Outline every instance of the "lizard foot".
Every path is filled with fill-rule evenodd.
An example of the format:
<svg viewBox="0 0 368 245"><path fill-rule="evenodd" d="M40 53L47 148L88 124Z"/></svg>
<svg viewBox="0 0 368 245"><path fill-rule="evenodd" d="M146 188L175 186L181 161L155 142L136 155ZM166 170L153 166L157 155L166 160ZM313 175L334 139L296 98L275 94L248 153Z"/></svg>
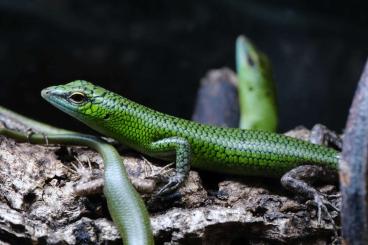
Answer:
<svg viewBox="0 0 368 245"><path fill-rule="evenodd" d="M333 210L334 211L340 212L340 210L327 199L324 194L319 193L315 193L314 196L313 201L314 203L317 207L317 221L318 225L321 225L322 223L322 213L326 214L326 220L327 220L332 224L335 238L336 237L338 237L337 229L336 224L329 210L329 208Z"/></svg>
<svg viewBox="0 0 368 245"><path fill-rule="evenodd" d="M170 168L175 164L173 163L169 163L158 171L157 173L154 173L145 177L145 179L149 179L154 181L156 184L165 183L167 183L154 195L157 196L165 196L165 195L173 193L180 185L183 182L184 178L179 174L173 175L175 176L168 177L168 173L175 169Z"/></svg>
<svg viewBox="0 0 368 245"><path fill-rule="evenodd" d="M181 185L184 180L184 176L180 175L173 175L175 176L171 176L168 180L168 183L163 186L155 195L162 196L172 193L177 189L178 189L180 185Z"/></svg>
<svg viewBox="0 0 368 245"><path fill-rule="evenodd" d="M181 195L180 193L175 191L178 189L185 179L183 175L177 174L173 176L172 176L167 179L166 180L166 184L153 195L148 203L149 206L154 207L156 203L169 202L175 200L177 200Z"/></svg>
<svg viewBox="0 0 368 245"><path fill-rule="evenodd" d="M28 128L26 131L27 139L28 143L31 143L31 139L32 135L34 135L36 133L32 128ZM45 144L48 145L49 145L47 134L41 132L40 134L42 135L45 141Z"/></svg>
<svg viewBox="0 0 368 245"><path fill-rule="evenodd" d="M329 181L333 182L337 177L336 173L332 172L320 166L312 165L302 165L295 168L284 174L281 180L282 185L287 189L308 199L312 200L313 204L317 207L317 217L318 225L320 225L322 220L322 214L326 214L326 220L329 220L333 226L335 235L337 235L337 230L336 226L329 209L339 212L339 209L330 202L325 195L321 193L315 188L312 185L314 182L321 179L325 181Z"/></svg>
<svg viewBox="0 0 368 245"><path fill-rule="evenodd" d="M317 219L319 226L321 223L322 217L322 213L324 213L327 215L327 219L333 224L335 225L334 221L330 213L329 208L335 211L339 212L340 210L327 199L324 195L320 193L316 193L314 196L313 201L316 204L317 208Z"/></svg>
<svg viewBox="0 0 368 245"><path fill-rule="evenodd" d="M156 210L162 208L162 203L171 203L181 198L181 193L177 191L176 191L184 181L185 177L182 175L178 174L168 177L162 174L158 174L153 176L148 177L149 179L153 178L154 179L156 183L167 183L164 186L159 189L156 193L152 195L151 199L149 200L147 204L148 204L150 210Z"/></svg>

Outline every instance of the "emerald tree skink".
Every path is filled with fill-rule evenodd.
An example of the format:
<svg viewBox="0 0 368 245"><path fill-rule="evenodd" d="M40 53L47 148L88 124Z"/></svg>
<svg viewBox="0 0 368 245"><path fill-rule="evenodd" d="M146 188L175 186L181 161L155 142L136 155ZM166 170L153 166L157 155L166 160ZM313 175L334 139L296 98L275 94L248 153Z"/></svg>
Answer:
<svg viewBox="0 0 368 245"><path fill-rule="evenodd" d="M176 160L176 173L160 191L159 194L163 194L173 191L185 180L191 165L198 168L225 173L273 177L281 176L290 170L300 165L306 164L319 165L336 171L339 158L339 154L336 150L282 135L263 131L221 128L202 124L178 118L158 112L143 106L105 89L85 81L78 80L67 84L50 87L43 90L42 95L45 99L58 108L81 121L102 134L109 136L140 152L156 158L167 160Z"/></svg>

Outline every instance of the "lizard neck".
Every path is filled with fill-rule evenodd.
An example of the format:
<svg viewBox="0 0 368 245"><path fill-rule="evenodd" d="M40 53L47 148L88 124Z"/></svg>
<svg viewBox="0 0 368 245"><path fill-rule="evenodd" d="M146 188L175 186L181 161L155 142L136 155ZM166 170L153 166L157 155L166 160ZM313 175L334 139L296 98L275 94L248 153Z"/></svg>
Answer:
<svg viewBox="0 0 368 245"><path fill-rule="evenodd" d="M175 133L176 129L174 120L182 120L148 108L114 93L110 92L106 97L100 106L106 114L105 118L99 121L93 120L86 120L79 118L78 119L102 134L109 136L130 147L137 150L142 151L151 143L159 139L170 136Z"/></svg>

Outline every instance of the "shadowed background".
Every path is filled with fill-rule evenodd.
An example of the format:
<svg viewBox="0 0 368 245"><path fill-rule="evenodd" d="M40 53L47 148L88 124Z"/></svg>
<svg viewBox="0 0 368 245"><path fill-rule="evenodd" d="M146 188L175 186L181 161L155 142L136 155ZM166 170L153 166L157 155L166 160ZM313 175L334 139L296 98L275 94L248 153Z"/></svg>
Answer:
<svg viewBox="0 0 368 245"><path fill-rule="evenodd" d="M150 1L92 1L0 0L0 104L24 114L59 126L86 131L86 127L43 101L39 94L43 87L79 79L89 80L138 102L169 114L190 119L194 106L195 98L200 79L210 69L226 66L234 69L234 39L240 34L245 34L262 50L267 54L272 62L277 87L280 112L280 132L301 124L309 127L318 122L338 131L343 129L353 94L368 52L368 17L365 3L350 5L346 2L340 5L334 1L281 1L203 0L175 2L162 0Z"/></svg>

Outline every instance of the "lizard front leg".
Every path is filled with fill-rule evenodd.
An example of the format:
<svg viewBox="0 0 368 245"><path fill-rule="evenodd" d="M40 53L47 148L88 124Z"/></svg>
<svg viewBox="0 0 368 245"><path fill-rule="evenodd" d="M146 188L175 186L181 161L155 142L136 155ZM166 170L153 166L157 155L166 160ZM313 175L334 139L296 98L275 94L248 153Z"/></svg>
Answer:
<svg viewBox="0 0 368 245"><path fill-rule="evenodd" d="M149 151L154 154L162 155L171 154L176 154L176 161L175 159L176 166L176 171L175 175L169 178L168 183L159 190L156 195L161 196L169 194L176 190L185 180L189 173L190 168L191 152L191 148L189 143L186 139L178 137L171 137L169 138L162 139L152 143L149 146Z"/></svg>

